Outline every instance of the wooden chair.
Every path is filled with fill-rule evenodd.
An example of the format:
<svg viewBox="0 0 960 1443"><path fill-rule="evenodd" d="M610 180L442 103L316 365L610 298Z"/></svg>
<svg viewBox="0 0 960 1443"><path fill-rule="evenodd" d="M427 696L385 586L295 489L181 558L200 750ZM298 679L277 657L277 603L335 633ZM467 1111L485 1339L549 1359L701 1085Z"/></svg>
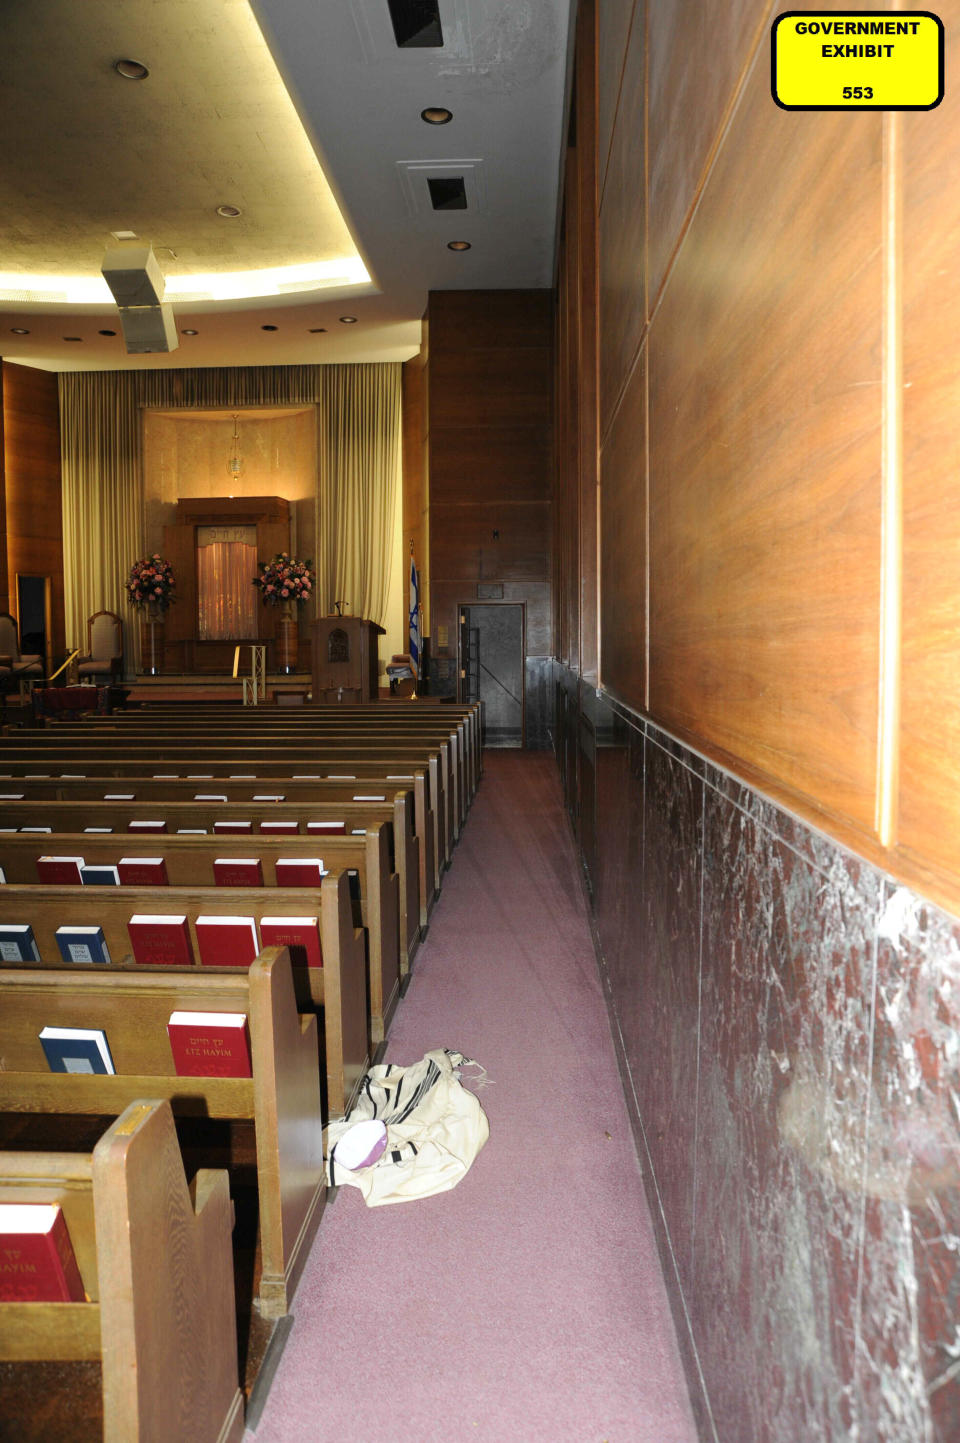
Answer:
<svg viewBox="0 0 960 1443"><path fill-rule="evenodd" d="M88 643L87 654L78 658L78 675L82 681L101 677L110 683L119 683L122 678L123 664L123 622L113 611L101 610L89 617L87 623Z"/></svg>
<svg viewBox="0 0 960 1443"><path fill-rule="evenodd" d="M2 1436L29 1437L33 1413L55 1409L59 1420L72 1418L74 1398L37 1400L34 1380L18 1388L19 1373L32 1380L37 1362L100 1362L104 1443L149 1439L154 1443L239 1443L243 1430L243 1401L239 1387L231 1235L233 1217L226 1171L200 1170L188 1188L169 1101L134 1099L88 1154L71 1152L0 1152L0 1201L55 1203L61 1207L89 1302L0 1302L0 1357L12 1396L3 1398Z"/></svg>

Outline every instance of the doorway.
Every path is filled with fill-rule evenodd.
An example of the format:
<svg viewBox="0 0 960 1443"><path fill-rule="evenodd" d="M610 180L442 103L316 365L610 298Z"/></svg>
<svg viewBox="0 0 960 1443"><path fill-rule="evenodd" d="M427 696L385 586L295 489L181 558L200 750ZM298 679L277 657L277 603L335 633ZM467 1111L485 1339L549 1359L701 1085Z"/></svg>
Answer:
<svg viewBox="0 0 960 1443"><path fill-rule="evenodd" d="M460 624L460 698L466 702L479 700L483 703L484 745L488 747L522 748L525 742L524 672L525 660L525 620L523 604L483 603L463 605L459 608Z"/></svg>
<svg viewBox="0 0 960 1443"><path fill-rule="evenodd" d="M48 676L51 668L52 637L50 621L51 595L52 588L50 576L23 575L18 573L16 577L17 597L17 619L21 654L38 655L44 658L45 669Z"/></svg>

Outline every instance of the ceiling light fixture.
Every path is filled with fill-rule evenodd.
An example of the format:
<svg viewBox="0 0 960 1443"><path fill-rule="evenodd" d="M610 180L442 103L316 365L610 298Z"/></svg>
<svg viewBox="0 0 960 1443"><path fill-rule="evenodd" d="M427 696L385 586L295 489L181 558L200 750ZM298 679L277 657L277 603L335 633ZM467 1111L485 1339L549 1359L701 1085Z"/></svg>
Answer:
<svg viewBox="0 0 960 1443"><path fill-rule="evenodd" d="M238 218L242 213L239 207L229 204L221 204L216 209L216 213L223 218Z"/></svg>
<svg viewBox="0 0 960 1443"><path fill-rule="evenodd" d="M122 77L134 80L142 80L148 77L149 71L147 67L140 62L132 59L120 59L115 62L114 68Z"/></svg>
<svg viewBox="0 0 960 1443"><path fill-rule="evenodd" d="M428 107L420 112L420 118L425 122L432 125L443 125L449 123L453 117L452 111L444 107Z"/></svg>
<svg viewBox="0 0 960 1443"><path fill-rule="evenodd" d="M17 327L11 327L11 333L17 335L27 335L31 333L27 328Z"/></svg>
<svg viewBox="0 0 960 1443"><path fill-rule="evenodd" d="M273 332L277 331L280 328L274 324L263 324L260 328L264 331Z"/></svg>
<svg viewBox="0 0 960 1443"><path fill-rule="evenodd" d="M197 329L191 328L183 328L180 334L187 336L194 336L199 333Z"/></svg>
<svg viewBox="0 0 960 1443"><path fill-rule="evenodd" d="M235 414L233 418L234 424L232 451L227 462L227 471L233 478L238 478L242 475L244 467L240 451L240 442L238 426L239 417Z"/></svg>
<svg viewBox="0 0 960 1443"><path fill-rule="evenodd" d="M355 324L358 317L346 315L339 317L340 322L346 324Z"/></svg>
<svg viewBox="0 0 960 1443"><path fill-rule="evenodd" d="M65 336L61 338L66 342L81 342L83 338L76 336Z"/></svg>
<svg viewBox="0 0 960 1443"><path fill-rule="evenodd" d="M322 327L316 328L309 328L309 334L315 334L326 333L326 328Z"/></svg>
<svg viewBox="0 0 960 1443"><path fill-rule="evenodd" d="M447 242L447 247L453 251L460 252L466 251L472 248L470 242L461 240Z"/></svg>
<svg viewBox="0 0 960 1443"><path fill-rule="evenodd" d="M111 329L100 329L98 334L105 337L112 337L116 336L117 332Z"/></svg>

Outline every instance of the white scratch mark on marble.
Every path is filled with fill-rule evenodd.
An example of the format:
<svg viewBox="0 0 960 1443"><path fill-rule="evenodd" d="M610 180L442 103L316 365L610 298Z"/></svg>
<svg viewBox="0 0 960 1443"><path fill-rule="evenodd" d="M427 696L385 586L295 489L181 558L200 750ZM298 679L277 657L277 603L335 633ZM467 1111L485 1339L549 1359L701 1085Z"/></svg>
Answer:
<svg viewBox="0 0 960 1443"><path fill-rule="evenodd" d="M916 896L906 887L899 887L891 894L877 923L877 935L889 941L894 947L899 949L902 935L915 920L920 903Z"/></svg>

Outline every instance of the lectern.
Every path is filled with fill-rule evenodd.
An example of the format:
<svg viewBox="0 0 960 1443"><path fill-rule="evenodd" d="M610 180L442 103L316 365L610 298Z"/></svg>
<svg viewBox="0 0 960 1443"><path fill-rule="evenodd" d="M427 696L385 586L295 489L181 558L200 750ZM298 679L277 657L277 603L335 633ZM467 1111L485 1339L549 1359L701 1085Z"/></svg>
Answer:
<svg viewBox="0 0 960 1443"><path fill-rule="evenodd" d="M312 631L312 694L314 703L345 701L353 703L379 700L378 665L378 637L386 631L372 620L343 616L329 616L314 621Z"/></svg>

